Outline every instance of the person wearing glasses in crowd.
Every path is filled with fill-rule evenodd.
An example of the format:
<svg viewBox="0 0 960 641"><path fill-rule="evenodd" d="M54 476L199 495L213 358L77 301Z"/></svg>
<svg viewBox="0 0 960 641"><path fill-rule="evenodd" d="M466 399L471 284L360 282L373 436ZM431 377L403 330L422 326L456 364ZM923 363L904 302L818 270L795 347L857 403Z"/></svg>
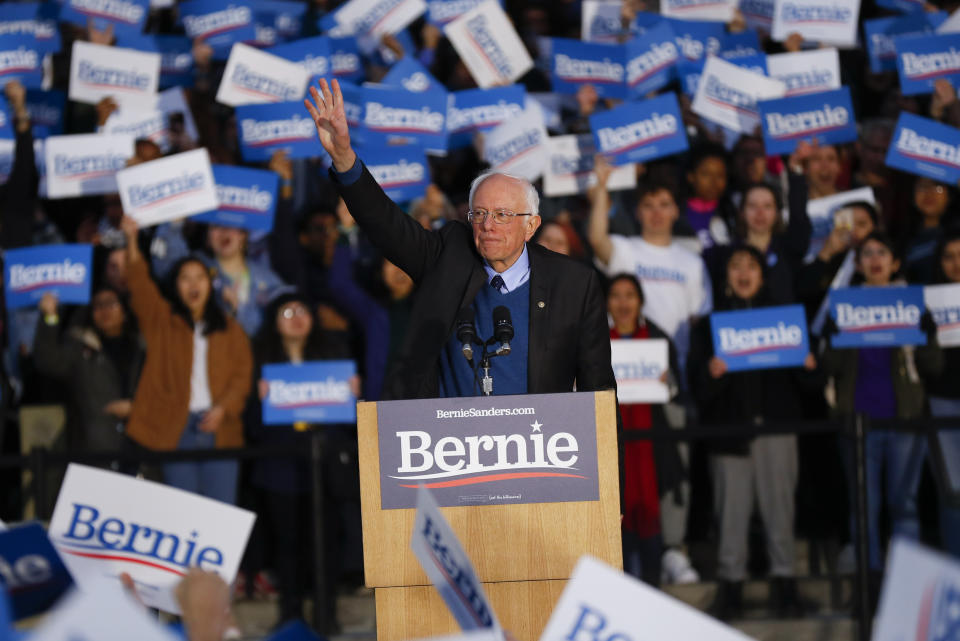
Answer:
<svg viewBox="0 0 960 641"><path fill-rule="evenodd" d="M581 391L615 389L603 295L597 275L590 268L529 242L540 224L539 196L528 180L495 171L481 174L471 185L466 225L454 221L437 231L427 231L386 196L351 147L342 94L336 79L331 87L321 78L319 91L313 86L305 105L316 125L320 142L334 161L330 175L354 218L376 247L416 283L408 330L385 382L383 399L476 395L474 376L454 332L459 311L471 308L479 338L493 335L492 310L501 305L509 308L515 330L511 354L491 360L495 394L568 392L575 386Z"/></svg>

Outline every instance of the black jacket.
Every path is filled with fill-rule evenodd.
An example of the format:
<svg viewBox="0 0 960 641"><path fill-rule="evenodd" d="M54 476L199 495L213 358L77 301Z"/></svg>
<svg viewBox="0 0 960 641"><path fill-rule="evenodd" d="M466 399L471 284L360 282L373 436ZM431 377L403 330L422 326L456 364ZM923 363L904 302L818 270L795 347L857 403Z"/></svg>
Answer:
<svg viewBox="0 0 960 641"><path fill-rule="evenodd" d="M439 357L451 336L458 311L472 303L477 293L488 281L469 226L459 221L449 223L438 231L426 231L386 196L366 167L354 184L337 186L356 222L385 257L405 271L417 285L408 330L384 386L383 399L428 398L439 396ZM572 391L575 381L579 392L617 388L611 364L609 335L604 301L598 277L591 268L534 244L527 244L531 270L528 375L528 393L556 393ZM337 174L330 172L336 184Z"/></svg>

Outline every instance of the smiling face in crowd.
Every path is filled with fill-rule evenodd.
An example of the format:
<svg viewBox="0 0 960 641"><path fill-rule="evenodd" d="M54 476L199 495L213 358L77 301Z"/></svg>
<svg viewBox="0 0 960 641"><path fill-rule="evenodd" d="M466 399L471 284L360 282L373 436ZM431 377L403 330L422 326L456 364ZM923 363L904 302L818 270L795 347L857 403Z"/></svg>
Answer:
<svg viewBox="0 0 960 641"><path fill-rule="evenodd" d="M745 195L742 210L743 219L748 232L761 235L771 234L778 219L778 215L776 199L771 190L763 186L754 186Z"/></svg>
<svg viewBox="0 0 960 641"><path fill-rule="evenodd" d="M473 224L474 240L479 253L495 270L502 272L513 264L522 253L524 245L534 234L540 223L539 215L532 216L517 216L505 224L495 223L492 216L487 216L482 224ZM474 211L483 210L489 212L508 210L517 213L529 213L525 187L521 181L507 176L494 174L484 180L476 189L471 207Z"/></svg>
<svg viewBox="0 0 960 641"><path fill-rule="evenodd" d="M641 224L644 237L651 236L663 237L671 234L672 228L679 215L679 210L672 193L666 189L659 189L645 193L638 205L638 216Z"/></svg>
<svg viewBox="0 0 960 641"><path fill-rule="evenodd" d="M738 251L733 254L727 263L727 282L735 296L743 300L750 300L758 294L763 284L763 272L762 267L757 261L754 255L746 251Z"/></svg>
<svg viewBox="0 0 960 641"><path fill-rule="evenodd" d="M872 238L866 240L860 249L858 261L858 266L865 279L865 284L871 286L883 286L889 284L894 274L899 270L900 262L895 257L891 249L886 244Z"/></svg>
<svg viewBox="0 0 960 641"><path fill-rule="evenodd" d="M639 320L643 302L635 284L626 278L616 280L611 284L608 295L608 312L618 330L623 331L635 330Z"/></svg>
<svg viewBox="0 0 960 641"><path fill-rule="evenodd" d="M203 317L203 313L211 292L212 285L208 271L202 263L196 260L190 260L182 265L176 277L176 290L180 299L190 312L195 321Z"/></svg>
<svg viewBox="0 0 960 641"><path fill-rule="evenodd" d="M278 310L276 320L278 333L282 338L292 340L305 340L309 335L313 326L313 320L311 312L302 302L293 301L284 305Z"/></svg>
<svg viewBox="0 0 960 641"><path fill-rule="evenodd" d="M828 195L836 192L836 184L841 170L839 153L835 146L821 146L814 150L806 162L806 174L812 193L819 195Z"/></svg>
<svg viewBox="0 0 960 641"><path fill-rule="evenodd" d="M724 193L727 183L727 175L726 164L723 159L718 157L709 156L702 159L693 171L688 173L687 178L693 192L697 197L707 201L717 201Z"/></svg>
<svg viewBox="0 0 960 641"><path fill-rule="evenodd" d="M935 225L946 210L950 200L949 191L944 184L922 176L914 182L914 204L923 217Z"/></svg>
<svg viewBox="0 0 960 641"><path fill-rule="evenodd" d="M247 236L246 231L241 229L223 226L211 225L208 232L208 239L211 249L218 260L224 260L234 258L243 254Z"/></svg>

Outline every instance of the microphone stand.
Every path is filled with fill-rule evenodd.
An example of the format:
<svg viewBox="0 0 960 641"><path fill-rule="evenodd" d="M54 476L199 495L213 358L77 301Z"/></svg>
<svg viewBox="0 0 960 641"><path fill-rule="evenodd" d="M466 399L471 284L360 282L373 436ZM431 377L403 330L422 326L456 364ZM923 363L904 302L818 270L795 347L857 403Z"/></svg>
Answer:
<svg viewBox="0 0 960 641"><path fill-rule="evenodd" d="M483 372L483 376L481 379L481 393L485 396L491 396L493 393L493 380L489 371L491 366L490 359L494 357L508 355L511 350L508 342L503 343L493 352L488 352L487 348L499 342L493 337L483 343L483 349L479 366Z"/></svg>

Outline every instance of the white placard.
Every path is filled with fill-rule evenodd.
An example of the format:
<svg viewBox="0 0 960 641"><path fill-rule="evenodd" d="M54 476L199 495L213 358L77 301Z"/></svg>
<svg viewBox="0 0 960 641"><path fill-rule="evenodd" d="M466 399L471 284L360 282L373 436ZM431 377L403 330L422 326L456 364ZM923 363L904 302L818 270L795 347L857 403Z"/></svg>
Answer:
<svg viewBox="0 0 960 641"><path fill-rule="evenodd" d="M617 400L622 403L667 403L670 399L669 387L660 377L669 370L669 347L666 339L616 339L611 341L612 366L617 380Z"/></svg>
<svg viewBox="0 0 960 641"><path fill-rule="evenodd" d="M947 19L936 28L935 32L938 34L947 34L960 32L960 9L953 12Z"/></svg>
<svg viewBox="0 0 960 641"><path fill-rule="evenodd" d="M733 18L739 0L661 0L661 14L667 17L690 20L730 22Z"/></svg>
<svg viewBox="0 0 960 641"><path fill-rule="evenodd" d="M142 227L217 209L219 205L208 153L205 147L169 156L127 168L117 173L117 183L124 212L136 220Z"/></svg>
<svg viewBox="0 0 960 641"><path fill-rule="evenodd" d="M161 111L144 111L129 109L122 109L111 114L101 129L101 133L108 135L128 135L136 139L147 139L157 144L164 153L169 149L169 136L167 116Z"/></svg>
<svg viewBox="0 0 960 641"><path fill-rule="evenodd" d="M960 345L960 284L929 285L924 287L924 299L926 307L930 311L938 325L937 340L940 347L954 347Z"/></svg>
<svg viewBox="0 0 960 641"><path fill-rule="evenodd" d="M80 135L52 136L47 138L44 153L45 157L48 197L53 199L113 193L117 192L116 173L125 167L127 162L134 154L134 138L128 135L81 134Z"/></svg>
<svg viewBox="0 0 960 641"><path fill-rule="evenodd" d="M745 634L666 594L618 571L590 556L583 556L578 562L541 636L539 641L589 641L604 640L629 641L678 639L689 640L732 641L751 641Z"/></svg>
<svg viewBox="0 0 960 641"><path fill-rule="evenodd" d="M834 48L825 48L806 51L768 55L766 59L768 76L783 81L787 86L787 96L826 91L841 88L838 51Z"/></svg>
<svg viewBox="0 0 960 641"><path fill-rule="evenodd" d="M305 67L280 57L241 43L234 43L218 89L216 100L229 106L295 101L303 99L311 74Z"/></svg>
<svg viewBox="0 0 960 641"><path fill-rule="evenodd" d="M195 122L192 115L192 111L186 101L182 87L176 86L159 93L156 101L155 108L167 115L169 121L170 116L177 113L182 114L185 134L191 141L196 142L200 139Z"/></svg>
<svg viewBox="0 0 960 641"><path fill-rule="evenodd" d="M584 193L597 182L593 171L596 149L593 134L580 134L551 137L547 140L549 158L543 176L543 194L548 197L569 195ZM607 189L611 191L635 188L637 183L635 163L629 163L614 168L608 179Z"/></svg>
<svg viewBox="0 0 960 641"><path fill-rule="evenodd" d="M402 30L428 9L425 0L350 0L334 13L338 24L337 37L355 35L378 43L383 35L396 33Z"/></svg>
<svg viewBox="0 0 960 641"><path fill-rule="evenodd" d="M117 579L120 573L129 573L136 583L139 596L147 606L178 614L179 609L172 591L189 568L195 566L218 573L228 584L234 579L256 516L251 512L195 494L135 477L71 463L68 467L48 530L50 538L77 584L83 589L105 576Z"/></svg>
<svg viewBox="0 0 960 641"><path fill-rule="evenodd" d="M820 198L809 200L807 204L807 212L813 227L810 247L808 248L807 259L810 260L822 249L824 241L833 229L835 212L846 204L856 202L867 202L876 206L876 201L873 189L867 186Z"/></svg>
<svg viewBox="0 0 960 641"><path fill-rule="evenodd" d="M488 0L445 26L444 33L453 45L479 87L486 88L499 84L511 84L533 67L533 62L515 29L497 0Z"/></svg>
<svg viewBox="0 0 960 641"><path fill-rule="evenodd" d="M783 42L793 33L798 33L807 41L830 44L842 47L853 47L856 43L860 0L779 0L775 0L771 36L773 40Z"/></svg>
<svg viewBox="0 0 960 641"><path fill-rule="evenodd" d="M105 97L111 97L120 105L138 106L151 105L155 102L160 72L161 54L145 52L132 49L98 45L78 40L73 43L69 83L69 99L84 103L95 104Z"/></svg>
<svg viewBox="0 0 960 641"><path fill-rule="evenodd" d="M506 121L484 135L484 158L493 168L526 178L532 181L538 178L543 173L549 157L547 142L548 136L543 121L542 112L538 109L527 109L519 116Z"/></svg>
<svg viewBox="0 0 960 641"><path fill-rule="evenodd" d="M42 621L38 628L30 634L31 641L83 641L87 640L108 641L178 641L180 637L161 625L153 618L121 588L119 582L98 578L90 580L82 590L73 590Z"/></svg>
<svg viewBox="0 0 960 641"><path fill-rule="evenodd" d="M422 568L450 609L462 630L491 629L495 631L500 629L496 616L477 576L473 565L429 490L421 484L417 493L417 508L411 540L411 547Z"/></svg>
<svg viewBox="0 0 960 641"><path fill-rule="evenodd" d="M953 558L897 536L891 544L878 611L873 630L872 641L901 641L905 640L948 641L957 638L957 627L960 622L960 562Z"/></svg>
<svg viewBox="0 0 960 641"><path fill-rule="evenodd" d="M581 23L582 40L586 42L595 42L616 44L619 40L620 34L624 31L621 19L621 11L622 3L618 0L583 0L582 6Z"/></svg>
<svg viewBox="0 0 960 641"><path fill-rule="evenodd" d="M692 106L692 110L699 115L730 130L751 135L759 124L759 118L756 108L756 101L781 97L785 94L786 85L782 82L740 67L715 56L709 56L704 67Z"/></svg>

